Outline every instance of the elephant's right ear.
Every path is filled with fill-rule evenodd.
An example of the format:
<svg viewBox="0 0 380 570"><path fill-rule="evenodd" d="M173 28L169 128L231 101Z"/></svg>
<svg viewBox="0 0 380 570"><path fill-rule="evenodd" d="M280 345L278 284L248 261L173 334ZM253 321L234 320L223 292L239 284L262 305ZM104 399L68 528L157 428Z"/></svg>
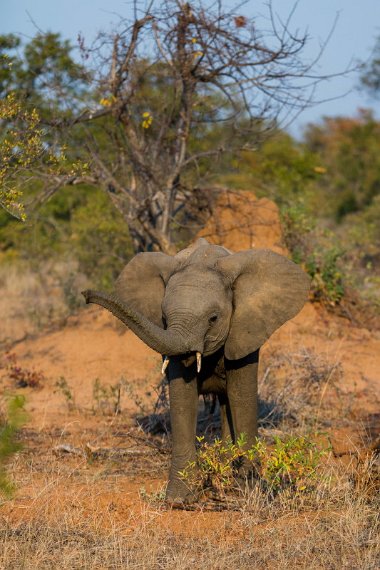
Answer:
<svg viewBox="0 0 380 570"><path fill-rule="evenodd" d="M142 314L157 325L163 328L161 304L164 296L166 282L177 267L179 263L175 258L165 254L157 252L138 253L125 267L116 281L115 286L115 292L118 298L134 309Z"/></svg>

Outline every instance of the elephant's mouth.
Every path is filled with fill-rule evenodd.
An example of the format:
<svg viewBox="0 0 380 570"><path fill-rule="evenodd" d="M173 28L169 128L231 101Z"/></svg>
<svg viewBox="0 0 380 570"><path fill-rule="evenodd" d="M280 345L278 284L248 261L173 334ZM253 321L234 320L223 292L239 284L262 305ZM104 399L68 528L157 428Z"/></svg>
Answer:
<svg viewBox="0 0 380 570"><path fill-rule="evenodd" d="M187 360L190 361L191 364L196 361L197 374L201 371L202 360L202 356L201 352L197 351L196 354L192 353L188 356L186 356ZM164 358L162 366L162 374L166 374L165 373L170 361L170 357L164 356Z"/></svg>
<svg viewBox="0 0 380 570"><path fill-rule="evenodd" d="M189 351L182 355L178 355L182 360L186 361L188 365L192 365L196 361L197 374L201 371L202 363L202 358L208 357L216 353L221 347L225 343L218 343L218 345L207 346L201 351L197 350ZM163 354L162 374L164 374L169 364L171 357L164 355Z"/></svg>

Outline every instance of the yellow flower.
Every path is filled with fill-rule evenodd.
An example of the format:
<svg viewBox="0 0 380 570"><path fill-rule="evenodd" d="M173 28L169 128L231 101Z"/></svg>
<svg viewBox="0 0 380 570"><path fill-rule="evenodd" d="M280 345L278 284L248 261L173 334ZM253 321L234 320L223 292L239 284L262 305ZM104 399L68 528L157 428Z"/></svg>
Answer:
<svg viewBox="0 0 380 570"><path fill-rule="evenodd" d="M314 166L314 172L318 173L319 174L323 174L327 172L327 169L324 167L320 166L316 166L315 168Z"/></svg>
<svg viewBox="0 0 380 570"><path fill-rule="evenodd" d="M141 124L144 129L148 129L151 125L153 121L153 118L150 112L143 112L142 115L143 120Z"/></svg>
<svg viewBox="0 0 380 570"><path fill-rule="evenodd" d="M116 98L112 95L111 94L108 98L104 97L105 98L100 99L100 104L103 106L108 107L112 105L116 100Z"/></svg>

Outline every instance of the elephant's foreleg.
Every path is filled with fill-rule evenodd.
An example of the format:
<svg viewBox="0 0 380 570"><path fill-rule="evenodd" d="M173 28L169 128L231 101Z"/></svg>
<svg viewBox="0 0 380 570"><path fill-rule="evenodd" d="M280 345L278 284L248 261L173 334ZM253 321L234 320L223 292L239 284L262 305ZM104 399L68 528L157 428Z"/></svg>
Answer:
<svg viewBox="0 0 380 570"><path fill-rule="evenodd" d="M193 374L179 362L172 359L168 370L169 386L170 408L170 413L172 436L172 459L166 496L167 500L172 503L189 501L194 497L188 484L180 478L179 472L184 470L190 462L196 461L196 451L195 444L196 428L198 405L198 395L197 382L195 374L195 367Z"/></svg>
<svg viewBox="0 0 380 570"><path fill-rule="evenodd" d="M258 350L243 359L236 361L226 361L227 395L231 412L234 435L235 439L244 433L247 439L247 446L251 446L254 442L257 436L258 431L257 418L258 404L257 379L259 355Z"/></svg>

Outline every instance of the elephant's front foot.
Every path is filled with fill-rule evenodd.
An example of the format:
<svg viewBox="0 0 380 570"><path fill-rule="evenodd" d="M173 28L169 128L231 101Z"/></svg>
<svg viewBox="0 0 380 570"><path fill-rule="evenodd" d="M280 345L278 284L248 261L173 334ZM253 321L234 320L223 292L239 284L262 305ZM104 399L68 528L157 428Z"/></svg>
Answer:
<svg viewBox="0 0 380 570"><path fill-rule="evenodd" d="M174 479L170 479L168 485L166 492L166 500L167 504L173 507L182 507L186 505L189 505L197 500L197 495L191 487L187 482L180 478L176 478Z"/></svg>
<svg viewBox="0 0 380 570"><path fill-rule="evenodd" d="M185 465L182 469L178 467L178 463L173 465L170 471L169 480L166 492L166 502L173 507L179 507L193 503L198 500L198 494L195 489L196 471L195 459L193 457L192 460L187 462L179 461L180 465Z"/></svg>

